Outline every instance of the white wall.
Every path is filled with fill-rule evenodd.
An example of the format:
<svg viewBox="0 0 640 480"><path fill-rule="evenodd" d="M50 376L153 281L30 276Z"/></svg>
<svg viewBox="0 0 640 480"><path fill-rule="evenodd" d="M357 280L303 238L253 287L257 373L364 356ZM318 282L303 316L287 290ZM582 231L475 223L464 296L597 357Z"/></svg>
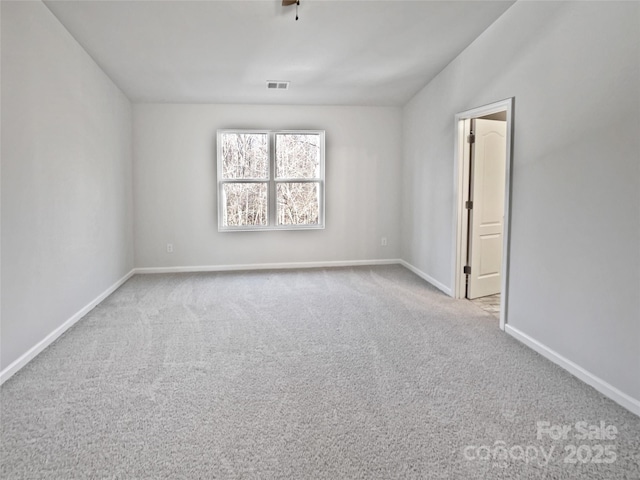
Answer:
<svg viewBox="0 0 640 480"><path fill-rule="evenodd" d="M105 75L41 2L1 2L1 36L2 91L1 120L2 124L1 245L1 371L6 368L133 268L132 212L131 103Z"/></svg>
<svg viewBox="0 0 640 480"><path fill-rule="evenodd" d="M136 104L134 108L134 153L135 255L137 267L210 266L300 262L393 259L399 256L400 203L401 109L385 107L341 107ZM309 231L217 232L216 161L215 134L218 128L313 129L326 130L326 229ZM166 254L166 243L174 243L174 254ZM388 237L388 247L380 247L381 236Z"/></svg>
<svg viewBox="0 0 640 480"><path fill-rule="evenodd" d="M402 236L402 258L446 285L452 286L453 151L454 113L515 96L515 119L509 324L632 397L640 398L640 3L636 2L517 2L404 108L404 184Z"/></svg>

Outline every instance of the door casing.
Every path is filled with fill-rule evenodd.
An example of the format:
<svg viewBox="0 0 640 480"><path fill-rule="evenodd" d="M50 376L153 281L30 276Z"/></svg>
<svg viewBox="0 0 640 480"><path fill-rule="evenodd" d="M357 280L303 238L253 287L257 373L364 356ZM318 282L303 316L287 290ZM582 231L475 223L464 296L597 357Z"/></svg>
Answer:
<svg viewBox="0 0 640 480"><path fill-rule="evenodd" d="M466 136L464 121L500 112L506 112L506 162L504 221L502 259L502 273L500 319L500 328L504 330L508 317L510 237L511 211L511 189L513 166L513 141L514 113L515 97L507 99L461 112L455 115L454 178L454 199L453 236L455 240L452 263L454 284L453 285L453 297L459 299L465 297L465 277L463 270L466 260L467 238L466 211L464 203L465 197L465 182L469 177L465 178L463 165L465 152Z"/></svg>

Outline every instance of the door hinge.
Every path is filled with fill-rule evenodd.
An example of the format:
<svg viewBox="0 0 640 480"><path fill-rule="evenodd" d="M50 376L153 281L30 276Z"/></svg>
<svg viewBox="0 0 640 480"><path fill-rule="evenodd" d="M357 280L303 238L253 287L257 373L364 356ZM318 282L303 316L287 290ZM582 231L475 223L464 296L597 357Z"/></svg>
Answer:
<svg viewBox="0 0 640 480"><path fill-rule="evenodd" d="M466 201L465 204L465 208L469 210L472 209L473 209L473 201Z"/></svg>
<svg viewBox="0 0 640 480"><path fill-rule="evenodd" d="M471 267L469 266L464 266L463 269L463 273L466 275L470 275L471 273Z"/></svg>
<svg viewBox="0 0 640 480"><path fill-rule="evenodd" d="M467 137L467 142L471 144L475 143L475 134L469 134Z"/></svg>

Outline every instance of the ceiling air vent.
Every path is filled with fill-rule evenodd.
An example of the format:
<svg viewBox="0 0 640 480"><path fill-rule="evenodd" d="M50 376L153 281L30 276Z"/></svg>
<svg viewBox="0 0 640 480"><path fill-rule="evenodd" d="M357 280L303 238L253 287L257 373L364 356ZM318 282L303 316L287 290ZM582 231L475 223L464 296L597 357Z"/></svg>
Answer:
<svg viewBox="0 0 640 480"><path fill-rule="evenodd" d="M290 82L288 81L267 81L267 89L280 90L286 90L289 88Z"/></svg>

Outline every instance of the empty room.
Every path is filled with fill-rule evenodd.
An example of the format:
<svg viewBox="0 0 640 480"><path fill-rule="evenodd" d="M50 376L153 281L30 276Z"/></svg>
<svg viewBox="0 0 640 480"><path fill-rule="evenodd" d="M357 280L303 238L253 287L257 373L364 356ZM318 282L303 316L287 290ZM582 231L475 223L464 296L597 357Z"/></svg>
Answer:
<svg viewBox="0 0 640 480"><path fill-rule="evenodd" d="M1 155L0 184L0 479L640 479L640 1L217 0L1 0L0 5Z"/></svg>

